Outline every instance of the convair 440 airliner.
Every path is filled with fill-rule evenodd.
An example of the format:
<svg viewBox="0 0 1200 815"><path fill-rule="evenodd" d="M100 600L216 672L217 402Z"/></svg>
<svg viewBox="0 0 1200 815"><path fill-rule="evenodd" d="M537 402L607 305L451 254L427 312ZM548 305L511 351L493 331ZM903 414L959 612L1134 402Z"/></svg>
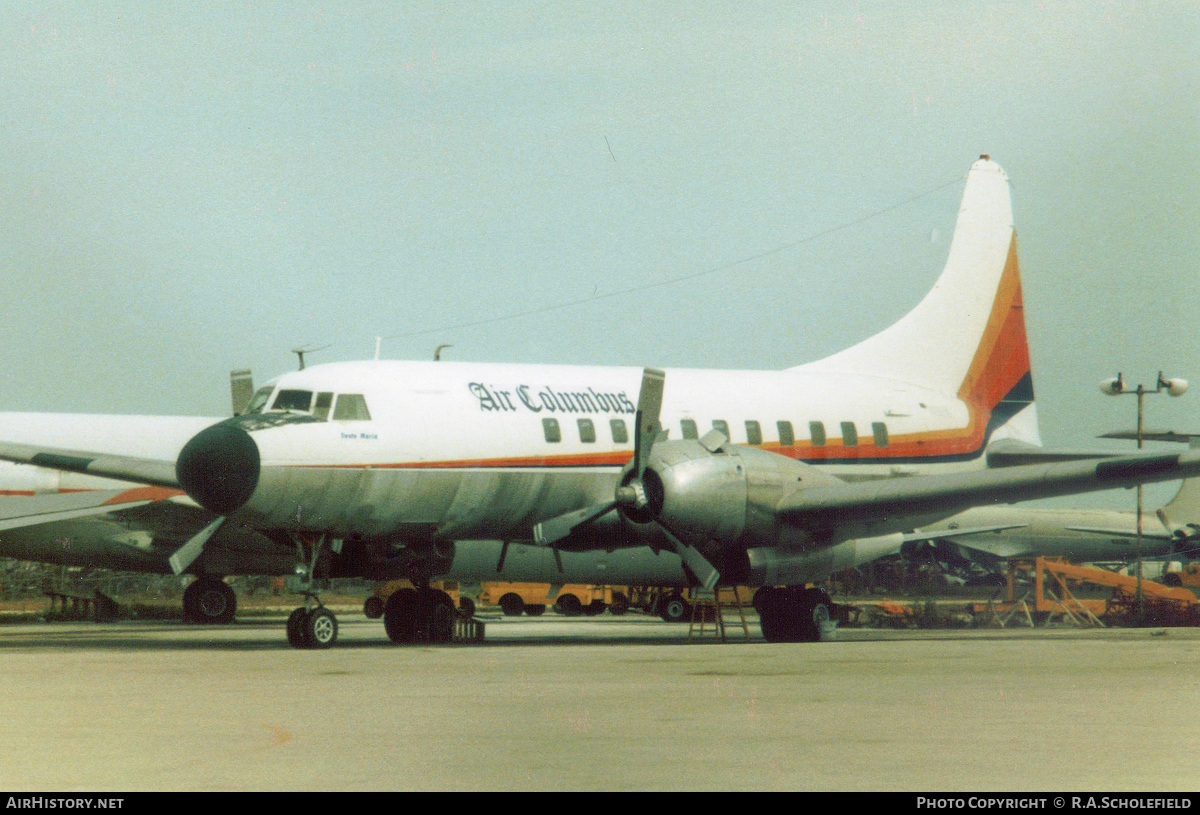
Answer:
<svg viewBox="0 0 1200 815"><path fill-rule="evenodd" d="M905 317L879 334L826 359L777 372L385 361L332 363L282 375L255 393L249 413L229 419L38 414L0 414L0 458L178 490L219 517L183 547L192 559L224 523L249 527L294 550L305 575L380 574L380 564L402 563L419 585L450 567L456 544L483 538L563 549L645 547L677 553L694 583L710 587L720 582L763 586L755 600L768 641L817 640L830 613L830 598L810 585L831 572L897 550L913 530L976 505L1106 489L1200 474L1200 452L987 468L986 453L998 440L1025 449L1040 445L1007 176L985 155L970 169L946 266L930 293ZM447 639L453 610L446 594L424 588L393 593L384 613L388 635L398 641ZM288 621L289 640L298 647L328 647L336 638L336 620L312 592Z"/></svg>

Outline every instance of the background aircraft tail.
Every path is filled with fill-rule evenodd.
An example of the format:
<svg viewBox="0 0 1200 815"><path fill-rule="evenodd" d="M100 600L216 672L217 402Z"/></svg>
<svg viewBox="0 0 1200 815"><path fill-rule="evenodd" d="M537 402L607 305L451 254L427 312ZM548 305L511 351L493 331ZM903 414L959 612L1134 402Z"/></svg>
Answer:
<svg viewBox="0 0 1200 815"><path fill-rule="evenodd" d="M807 370L841 371L900 380L957 396L971 408L973 419L987 425L987 439L1013 438L1040 446L1040 441L1023 311L1021 287L1008 178L1000 166L985 155L973 164L969 172L945 268L926 297L899 321L873 337L825 359L803 366Z"/></svg>

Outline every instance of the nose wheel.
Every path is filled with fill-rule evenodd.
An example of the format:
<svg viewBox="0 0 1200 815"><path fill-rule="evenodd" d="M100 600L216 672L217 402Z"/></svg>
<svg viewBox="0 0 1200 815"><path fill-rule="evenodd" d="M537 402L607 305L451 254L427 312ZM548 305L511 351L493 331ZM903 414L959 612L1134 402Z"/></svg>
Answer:
<svg viewBox="0 0 1200 815"><path fill-rule="evenodd" d="M286 626L288 642L292 647L300 649L322 649L332 647L336 642L338 634L338 622L335 614L323 605L318 605L313 608L301 607L294 610L289 616ZM310 596L312 600L319 603L314 594Z"/></svg>

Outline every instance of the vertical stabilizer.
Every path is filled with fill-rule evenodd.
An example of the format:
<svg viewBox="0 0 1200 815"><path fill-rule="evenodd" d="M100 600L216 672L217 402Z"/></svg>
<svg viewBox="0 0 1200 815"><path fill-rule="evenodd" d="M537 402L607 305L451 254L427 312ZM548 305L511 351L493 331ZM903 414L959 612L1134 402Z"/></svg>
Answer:
<svg viewBox="0 0 1200 815"><path fill-rule="evenodd" d="M855 373L904 381L957 396L969 406L975 419L985 421L990 439L1009 437L1040 445L1036 416L1008 178L1000 166L983 155L969 171L946 265L930 292L903 318L877 335L825 359L803 366L805 370Z"/></svg>

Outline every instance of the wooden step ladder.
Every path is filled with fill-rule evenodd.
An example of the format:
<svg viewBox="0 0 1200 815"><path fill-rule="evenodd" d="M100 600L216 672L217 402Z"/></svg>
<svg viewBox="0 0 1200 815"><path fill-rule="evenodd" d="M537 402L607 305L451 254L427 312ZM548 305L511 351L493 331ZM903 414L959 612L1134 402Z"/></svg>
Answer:
<svg viewBox="0 0 1200 815"><path fill-rule="evenodd" d="M706 590L692 587L688 592L688 600L691 606L691 621L689 627L689 641L695 635L697 639L704 638L706 631L706 623L711 619L713 623L712 635L719 637L722 643L727 642L724 612L729 606L723 606L720 599L720 589ZM750 633L738 587L734 586L730 588L734 595L733 607L737 610L741 626L746 639L750 640Z"/></svg>

